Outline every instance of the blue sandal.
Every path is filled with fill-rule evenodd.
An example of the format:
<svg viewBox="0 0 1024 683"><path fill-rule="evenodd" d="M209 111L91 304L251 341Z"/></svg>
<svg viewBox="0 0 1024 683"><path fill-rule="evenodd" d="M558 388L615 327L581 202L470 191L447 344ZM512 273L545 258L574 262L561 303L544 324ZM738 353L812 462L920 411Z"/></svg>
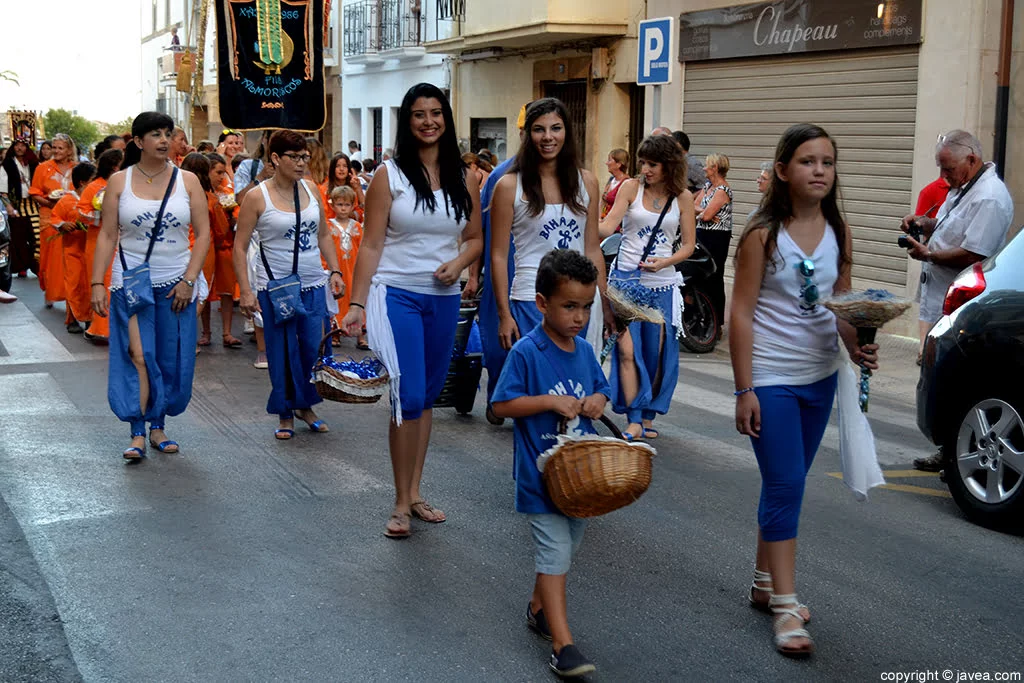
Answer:
<svg viewBox="0 0 1024 683"><path fill-rule="evenodd" d="M145 455L145 446L137 447L139 446L132 446L125 449L122 454L125 461L134 462L141 460ZM138 437L145 438L145 433L135 433L131 435L133 439Z"/></svg>
<svg viewBox="0 0 1024 683"><path fill-rule="evenodd" d="M276 439L281 440L287 440L291 439L294 435L294 429L277 429L274 433Z"/></svg>
<svg viewBox="0 0 1024 683"><path fill-rule="evenodd" d="M324 433L329 431L329 428L326 423L322 420L317 420L308 425L310 431L318 433Z"/></svg>
<svg viewBox="0 0 1024 683"><path fill-rule="evenodd" d="M180 449L178 443L172 440L166 440L158 443L153 440L151 436L150 437L149 442L151 446L160 452L170 454L177 453ZM150 434L152 434L153 429L151 426Z"/></svg>

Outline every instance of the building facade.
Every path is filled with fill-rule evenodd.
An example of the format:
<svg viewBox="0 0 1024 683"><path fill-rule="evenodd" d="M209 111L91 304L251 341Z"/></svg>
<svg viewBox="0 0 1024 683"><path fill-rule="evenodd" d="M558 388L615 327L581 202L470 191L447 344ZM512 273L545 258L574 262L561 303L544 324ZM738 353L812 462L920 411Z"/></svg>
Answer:
<svg viewBox="0 0 1024 683"><path fill-rule="evenodd" d="M355 140L361 147L363 158L381 159L394 145L398 112L403 96L410 87L421 82L429 82L446 91L450 91L450 72L445 58L427 53L424 45L446 34L447 26L436 19L437 0L344 0L342 10L343 94L341 111L337 112L344 142L336 150L348 152L347 142Z"/></svg>
<svg viewBox="0 0 1024 683"><path fill-rule="evenodd" d="M673 83L663 87L661 123L685 130L692 140L691 154L725 153L731 160L728 178L735 192L734 234L741 234L747 217L760 200L755 183L761 161L771 161L778 137L790 124L807 121L821 125L836 138L844 213L852 228L854 244L854 288L882 287L901 295L915 296L921 269L896 244L900 219L914 209L919 190L939 176L934 157L937 135L957 127L972 131L982 140L986 159L993 158L997 60L1000 42L1000 2L993 0L806 0L749 4L726 0L648 0L649 17L674 16L678 23L680 68ZM1024 113L1019 90L1024 18L1017 13L1013 41L1011 98L1004 177L1017 206L1016 227L1024 220ZM916 315L906 315L891 328L916 337Z"/></svg>

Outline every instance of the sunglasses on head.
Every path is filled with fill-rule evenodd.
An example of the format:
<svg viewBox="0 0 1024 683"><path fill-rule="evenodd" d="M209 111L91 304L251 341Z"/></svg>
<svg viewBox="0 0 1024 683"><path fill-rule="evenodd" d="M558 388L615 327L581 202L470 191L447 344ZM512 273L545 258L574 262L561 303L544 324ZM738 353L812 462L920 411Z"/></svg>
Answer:
<svg viewBox="0 0 1024 683"><path fill-rule="evenodd" d="M801 294L802 299L807 305L812 306L816 304L819 300L819 292L817 287L813 280L815 272L815 267L813 261L809 259L803 259L798 265L798 271L804 279L804 283Z"/></svg>

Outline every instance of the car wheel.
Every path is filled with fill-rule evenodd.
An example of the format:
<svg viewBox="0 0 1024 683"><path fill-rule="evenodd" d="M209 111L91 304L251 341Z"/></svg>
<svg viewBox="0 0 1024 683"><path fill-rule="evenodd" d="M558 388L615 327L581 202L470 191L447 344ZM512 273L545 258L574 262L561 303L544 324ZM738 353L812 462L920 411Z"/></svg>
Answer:
<svg viewBox="0 0 1024 683"><path fill-rule="evenodd" d="M681 345L690 352L699 354L713 352L717 342L717 321L713 306L709 297L704 293L694 288L683 287L683 300L682 323L684 333L679 340Z"/></svg>
<svg viewBox="0 0 1024 683"><path fill-rule="evenodd" d="M994 397L975 401L962 416L956 429L947 438L943 449L947 459L946 480L954 500L969 519L986 527L1016 531L1024 530L1024 423L1020 400L1014 403Z"/></svg>

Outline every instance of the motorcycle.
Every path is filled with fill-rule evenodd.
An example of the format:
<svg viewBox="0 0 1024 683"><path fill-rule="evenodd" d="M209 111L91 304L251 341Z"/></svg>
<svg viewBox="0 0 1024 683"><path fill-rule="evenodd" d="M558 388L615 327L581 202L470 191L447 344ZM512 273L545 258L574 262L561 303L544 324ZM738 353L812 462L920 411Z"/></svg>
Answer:
<svg viewBox="0 0 1024 683"><path fill-rule="evenodd" d="M714 350L717 343L717 331L719 324L710 298L702 286L717 271L717 267L709 252L698 239L694 252L688 259L676 266L676 270L682 274L684 281L680 288L682 299L682 328L680 336L680 344L692 353L708 353ZM607 271L617 255L621 239L621 233L615 233L601 241L601 247Z"/></svg>

